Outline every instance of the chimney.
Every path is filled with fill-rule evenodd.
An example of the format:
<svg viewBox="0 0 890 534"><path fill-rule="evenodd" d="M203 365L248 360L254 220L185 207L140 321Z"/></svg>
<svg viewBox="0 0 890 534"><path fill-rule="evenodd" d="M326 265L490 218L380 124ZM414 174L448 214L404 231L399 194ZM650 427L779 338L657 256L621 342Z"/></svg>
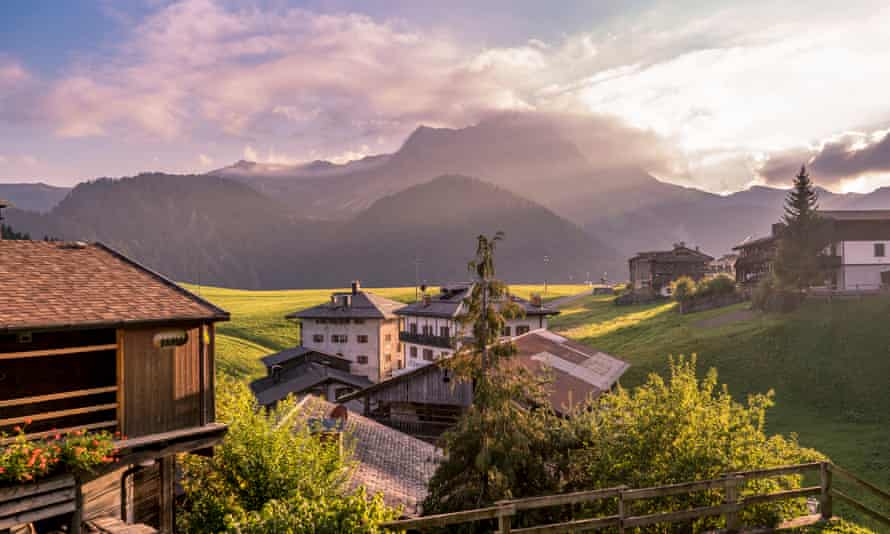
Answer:
<svg viewBox="0 0 890 534"><path fill-rule="evenodd" d="M352 294L355 295L360 291L361 287L360 280L353 280L351 284Z"/></svg>

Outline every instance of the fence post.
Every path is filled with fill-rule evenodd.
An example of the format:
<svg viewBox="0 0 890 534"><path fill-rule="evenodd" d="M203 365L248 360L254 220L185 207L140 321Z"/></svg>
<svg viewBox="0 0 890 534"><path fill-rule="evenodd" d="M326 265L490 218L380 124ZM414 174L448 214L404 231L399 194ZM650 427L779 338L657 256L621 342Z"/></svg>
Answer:
<svg viewBox="0 0 890 534"><path fill-rule="evenodd" d="M508 534L511 532L512 522L512 517L516 511L514 505L503 506L499 505L500 509L498 511L498 530L499 534Z"/></svg>
<svg viewBox="0 0 890 534"><path fill-rule="evenodd" d="M739 490L738 486L743 477L732 475L725 475L725 487L724 504L737 506L739 501ZM727 532L733 533L737 532L741 529L741 525L738 510L734 509L724 514Z"/></svg>
<svg viewBox="0 0 890 534"><path fill-rule="evenodd" d="M624 490L626 486L621 486L618 491L618 511L619 521L618 528L619 534L625 534L625 529L624 522L626 514L624 497L623 496Z"/></svg>
<svg viewBox="0 0 890 534"><path fill-rule="evenodd" d="M826 520L830 519L833 515L833 501L831 493L832 475L829 462L822 462L820 466L820 485L821 489L820 498L820 510L822 518Z"/></svg>

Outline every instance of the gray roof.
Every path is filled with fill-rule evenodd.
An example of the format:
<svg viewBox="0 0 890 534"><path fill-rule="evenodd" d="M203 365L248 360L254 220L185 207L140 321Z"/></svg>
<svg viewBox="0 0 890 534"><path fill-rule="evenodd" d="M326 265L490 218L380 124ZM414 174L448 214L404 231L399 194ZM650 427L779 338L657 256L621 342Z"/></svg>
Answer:
<svg viewBox="0 0 890 534"><path fill-rule="evenodd" d="M407 316L424 316L429 317L452 318L456 317L464 311L463 300L468 297L472 287L471 284L453 287L443 287L440 293L430 296L428 302L420 301L407 305L396 311L396 315ZM523 308L527 316L540 315L558 315L559 311L546 305L536 306L526 299L511 295L510 299Z"/></svg>
<svg viewBox="0 0 890 534"><path fill-rule="evenodd" d="M819 210L818 214L825 218L835 220L890 220L890 210L882 209L874 210Z"/></svg>
<svg viewBox="0 0 890 534"><path fill-rule="evenodd" d="M337 305L332 301L289 314L285 318L307 319L311 318L354 319L392 319L397 316L393 313L405 305L403 303L392 300L365 291L336 293L331 297L345 296L351 299L348 306Z"/></svg>
<svg viewBox="0 0 890 534"><path fill-rule="evenodd" d="M705 262L713 260L713 257L698 250L683 246L678 246L671 250L655 251L646 251L637 253L637 255L631 258L630 261L647 260L652 260L660 262Z"/></svg>
<svg viewBox="0 0 890 534"><path fill-rule="evenodd" d="M354 374L311 361L283 369L278 377L269 376L263 377L251 382L250 387L260 405L265 406L273 404L284 399L291 394L298 395L326 382L337 382L359 389L366 388L373 384L367 377Z"/></svg>
<svg viewBox="0 0 890 534"><path fill-rule="evenodd" d="M284 363L314 352L327 356L336 357L336 356L325 354L313 349L309 349L302 346L296 346L261 358L261 362L267 367L271 367L274 365L281 365Z"/></svg>
<svg viewBox="0 0 890 534"><path fill-rule="evenodd" d="M346 446L354 452L357 465L351 480L352 487L364 486L370 495L381 493L386 503L391 506L403 506L405 515L419 515L419 507L426 495L429 481L443 458L442 452L434 446L411 436L350 411L346 425ZM323 418L329 415L336 405L310 395L299 404L305 417L296 424L306 424L306 418Z"/></svg>

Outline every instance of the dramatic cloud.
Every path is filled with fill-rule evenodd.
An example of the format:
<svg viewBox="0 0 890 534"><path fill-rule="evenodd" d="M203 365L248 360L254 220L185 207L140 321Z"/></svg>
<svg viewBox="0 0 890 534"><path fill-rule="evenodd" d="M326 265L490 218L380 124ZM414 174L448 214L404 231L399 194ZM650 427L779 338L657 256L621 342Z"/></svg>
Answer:
<svg viewBox="0 0 890 534"><path fill-rule="evenodd" d="M811 149L802 148L777 153L770 156L759 170L759 174L766 183L787 185L803 163L809 167L811 176L821 185L832 188L844 189L847 182L857 182L858 187L872 182L872 186L888 182L890 169L890 130L884 129L869 134L858 132L848 132L828 139Z"/></svg>

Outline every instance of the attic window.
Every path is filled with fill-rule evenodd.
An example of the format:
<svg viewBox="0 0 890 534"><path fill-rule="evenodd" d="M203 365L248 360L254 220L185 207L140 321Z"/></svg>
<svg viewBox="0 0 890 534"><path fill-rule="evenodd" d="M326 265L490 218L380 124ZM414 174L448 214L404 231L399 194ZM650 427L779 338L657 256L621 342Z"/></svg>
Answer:
<svg viewBox="0 0 890 534"><path fill-rule="evenodd" d="M177 330L175 331L166 331L157 333L153 338L153 345L157 348L168 348L182 346L188 342L188 332L184 330Z"/></svg>

